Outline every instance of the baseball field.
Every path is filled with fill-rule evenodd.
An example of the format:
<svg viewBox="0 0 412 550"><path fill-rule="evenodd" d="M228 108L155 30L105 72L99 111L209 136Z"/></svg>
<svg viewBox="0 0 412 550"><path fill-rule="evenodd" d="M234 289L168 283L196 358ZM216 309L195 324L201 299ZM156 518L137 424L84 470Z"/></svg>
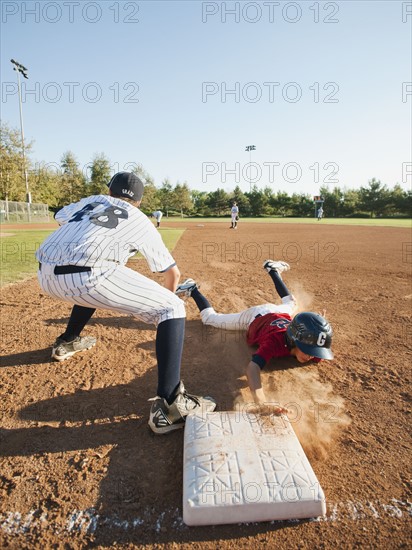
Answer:
<svg viewBox="0 0 412 550"><path fill-rule="evenodd" d="M289 261L292 269L283 276L303 310L324 311L334 330L334 361L297 367L293 357L275 360L262 372L268 395L288 408L290 419L326 495L328 515L318 519L188 528L182 521L183 430L156 437L147 426L150 403L156 392L155 327L104 311L97 311L83 333L99 338L96 347L61 363L50 361L51 344L64 329L71 307L40 292L32 263L22 281L1 288L0 449L0 548L183 548L213 550L252 548L406 548L411 545L411 484L412 240L410 223L400 227L314 223L240 222L238 230L229 230L229 222L163 221L162 233L169 242L183 278L194 277L218 312L233 312L256 304L276 301L271 281L261 266L267 258ZM195 305L188 299L182 377L189 392L214 396L221 411L245 407L250 400L244 371L251 353L242 334L203 327ZM0 243L7 256L21 250L10 248L11 237L23 228L3 227ZM150 273L144 260L136 256L128 265L161 282L163 276ZM25 246L24 257L36 246L35 238Z"/></svg>

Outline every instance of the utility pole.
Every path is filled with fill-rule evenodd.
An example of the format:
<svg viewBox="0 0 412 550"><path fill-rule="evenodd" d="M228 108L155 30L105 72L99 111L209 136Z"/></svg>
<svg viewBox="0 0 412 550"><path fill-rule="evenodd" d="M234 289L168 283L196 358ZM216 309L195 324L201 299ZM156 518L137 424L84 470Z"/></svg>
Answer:
<svg viewBox="0 0 412 550"><path fill-rule="evenodd" d="M20 122L21 134L22 150L23 164L23 172L25 184L26 194L26 199L28 216L28 220L31 221L31 194L29 190L28 174L26 161L23 120L22 103L21 91L20 74L24 75L24 78L28 79L27 72L28 69L13 59L11 59L11 63L15 66L13 68L17 73L18 88L19 102Z"/></svg>
<svg viewBox="0 0 412 550"><path fill-rule="evenodd" d="M251 193L251 152L255 150L257 150L256 149L255 145L250 145L246 146L246 151L250 152L249 153L249 182L250 190L249 190Z"/></svg>

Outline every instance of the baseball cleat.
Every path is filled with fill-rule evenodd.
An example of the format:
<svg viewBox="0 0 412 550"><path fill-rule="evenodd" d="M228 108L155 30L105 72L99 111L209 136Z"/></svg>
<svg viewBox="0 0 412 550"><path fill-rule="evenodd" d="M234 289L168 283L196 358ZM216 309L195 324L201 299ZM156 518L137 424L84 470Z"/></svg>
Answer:
<svg viewBox="0 0 412 550"><path fill-rule="evenodd" d="M200 288L197 284L193 279L189 278L190 279L186 279L183 283L178 286L175 292L176 295L183 297L190 297L192 292L195 288Z"/></svg>
<svg viewBox="0 0 412 550"><path fill-rule="evenodd" d="M184 427L186 418L189 413L194 411L205 412L213 412L216 406L216 402L210 397L203 397L187 394L182 380L175 391L175 400L169 405L165 398L156 397L148 400L154 401L151 407L149 419L148 423L153 432L157 434L164 434Z"/></svg>
<svg viewBox="0 0 412 550"><path fill-rule="evenodd" d="M88 336L83 337L77 337L70 342L66 342L66 341L59 337L53 345L51 357L58 361L62 361L70 357L79 352L87 350L93 347L96 343L96 338Z"/></svg>
<svg viewBox="0 0 412 550"><path fill-rule="evenodd" d="M290 267L288 263L281 261L266 260L263 265L263 267L268 273L272 270L276 271L280 274L284 271L286 271L290 269Z"/></svg>

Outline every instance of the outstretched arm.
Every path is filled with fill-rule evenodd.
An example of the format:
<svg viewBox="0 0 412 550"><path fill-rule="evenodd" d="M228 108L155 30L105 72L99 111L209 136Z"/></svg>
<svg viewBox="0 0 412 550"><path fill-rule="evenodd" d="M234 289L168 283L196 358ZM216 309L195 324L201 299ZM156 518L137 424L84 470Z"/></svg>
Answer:
<svg viewBox="0 0 412 550"><path fill-rule="evenodd" d="M287 409L277 404L268 402L264 393L261 382L260 367L252 361L250 361L247 367L247 377L250 389L254 400L258 408L258 412L262 415L270 415L274 414L276 415L285 414L289 413Z"/></svg>
<svg viewBox="0 0 412 550"><path fill-rule="evenodd" d="M250 360L246 370L249 387L251 391L254 401L258 404L262 404L266 402L266 398L262 386L261 381L260 368L257 364Z"/></svg>

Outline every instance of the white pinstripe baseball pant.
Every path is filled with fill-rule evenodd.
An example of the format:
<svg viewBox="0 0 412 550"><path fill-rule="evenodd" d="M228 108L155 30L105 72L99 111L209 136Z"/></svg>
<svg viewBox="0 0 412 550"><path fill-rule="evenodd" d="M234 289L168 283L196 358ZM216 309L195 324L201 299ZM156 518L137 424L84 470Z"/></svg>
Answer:
<svg viewBox="0 0 412 550"><path fill-rule="evenodd" d="M186 318L184 302L178 298L175 294L156 282L125 266L121 266L93 268L88 272L59 275L54 274L54 265L42 264L38 274L39 283L44 292L56 298L81 306L89 308L105 309L131 315L146 323L156 325L169 319Z"/></svg>

